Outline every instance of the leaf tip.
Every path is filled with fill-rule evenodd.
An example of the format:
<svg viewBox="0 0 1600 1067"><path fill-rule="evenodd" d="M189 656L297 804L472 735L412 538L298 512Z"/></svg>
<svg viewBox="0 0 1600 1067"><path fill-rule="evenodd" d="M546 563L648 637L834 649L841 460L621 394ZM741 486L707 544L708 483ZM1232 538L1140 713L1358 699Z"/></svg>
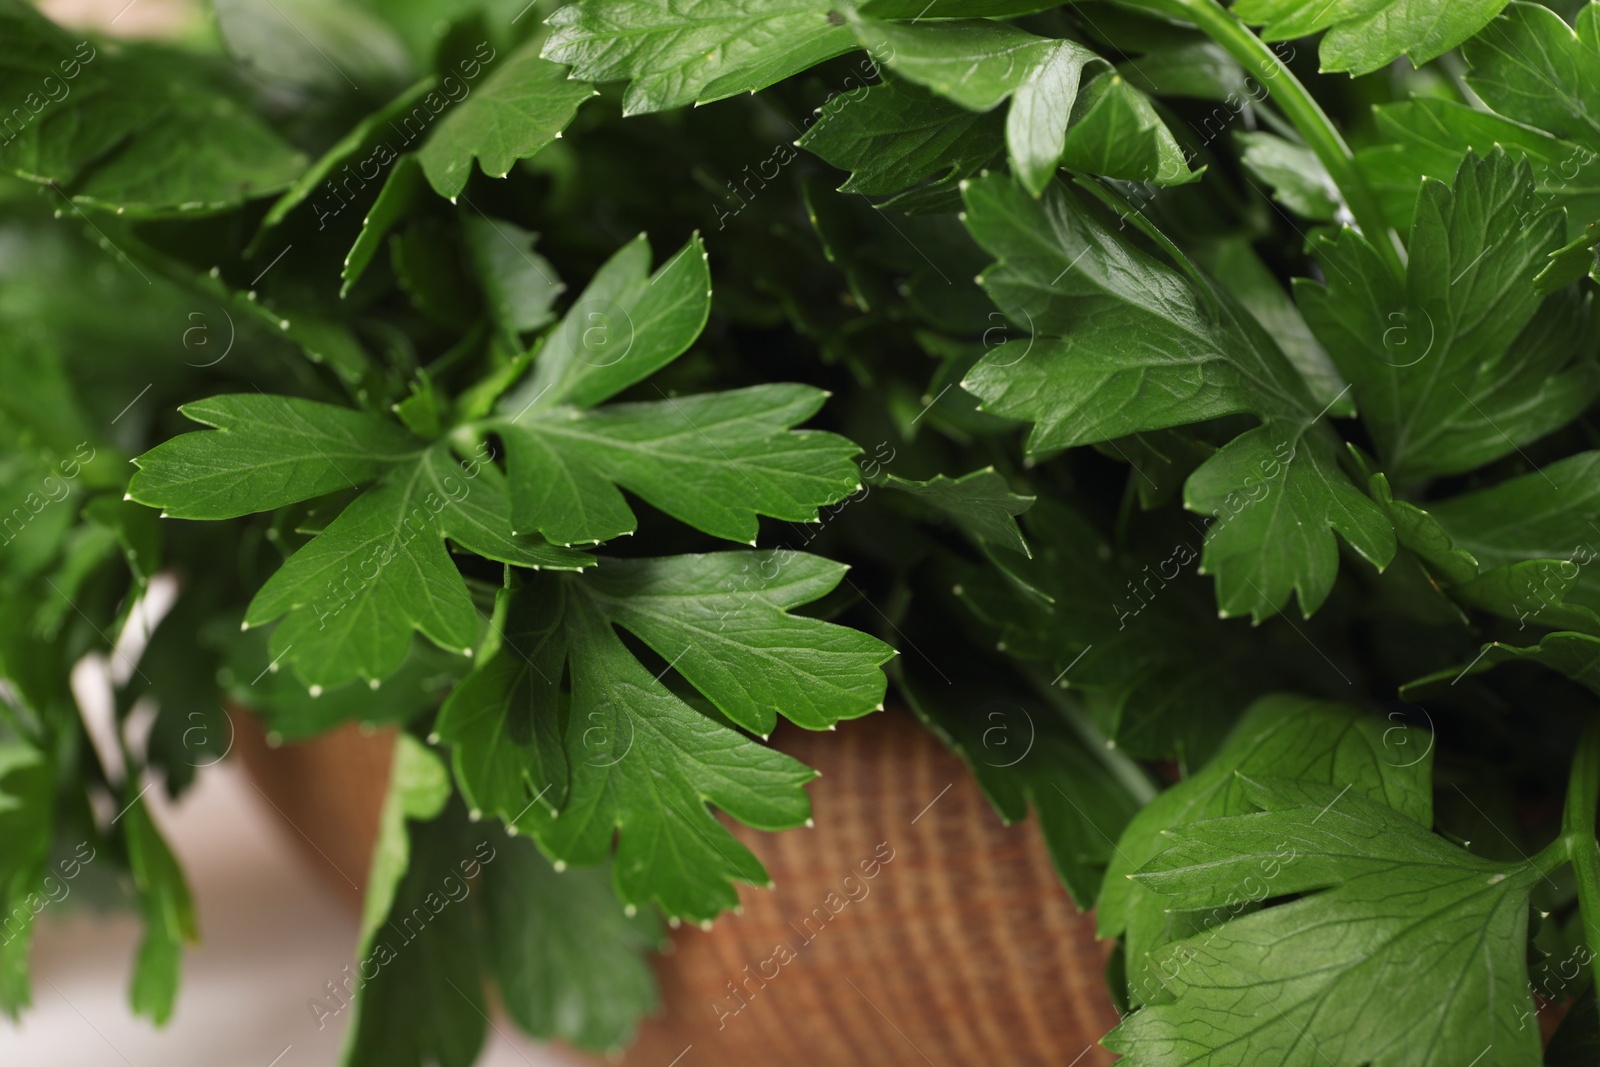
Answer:
<svg viewBox="0 0 1600 1067"><path fill-rule="evenodd" d="M428 733L426 740L429 745L438 745L441 740L441 735L436 731Z"/></svg>
<svg viewBox="0 0 1600 1067"><path fill-rule="evenodd" d="M556 873L563 873L567 868L566 861L557 859L553 862L552 866Z"/></svg>

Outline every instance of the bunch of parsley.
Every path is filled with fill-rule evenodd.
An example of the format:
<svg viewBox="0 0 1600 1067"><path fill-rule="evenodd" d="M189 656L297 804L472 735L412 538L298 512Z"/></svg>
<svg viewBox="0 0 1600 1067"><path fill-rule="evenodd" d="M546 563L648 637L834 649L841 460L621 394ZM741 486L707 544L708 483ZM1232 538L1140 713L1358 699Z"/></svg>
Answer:
<svg viewBox="0 0 1600 1067"><path fill-rule="evenodd" d="M213 1L213 21L178 43L122 43L57 28L21 0L0 0L0 435L0 1004L13 1015L29 1002L27 950L45 879L90 847L146 917L131 1003L159 1023L170 1014L195 916L182 874L145 807L150 781L174 795L228 748L227 699L290 740L353 721L401 728L364 919L347 1063L469 1065L484 1042L486 982L527 1032L596 1049L620 1048L657 997L645 957L680 920L709 924L767 871L712 812L773 831L807 822L809 769L765 744L780 719L813 731L901 702L963 756L1004 819L1037 815L1067 892L1117 944L1107 982L1124 1020L1105 1040L1131 1064L1522 1064L1592 1062L1600 1028L1591 962L1600 948L1600 570L1596 249L1600 242L1600 2L1564 0L580 0ZM110 657L119 727L94 745L68 682L75 663ZM172 609L128 651L162 582ZM469 872L468 903L444 905L438 886Z"/></svg>

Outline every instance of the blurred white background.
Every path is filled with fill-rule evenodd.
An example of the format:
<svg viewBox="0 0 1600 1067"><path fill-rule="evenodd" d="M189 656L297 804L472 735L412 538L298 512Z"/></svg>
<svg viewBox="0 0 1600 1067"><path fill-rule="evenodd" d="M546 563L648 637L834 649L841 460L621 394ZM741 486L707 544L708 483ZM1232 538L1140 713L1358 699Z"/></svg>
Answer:
<svg viewBox="0 0 1600 1067"><path fill-rule="evenodd" d="M197 904L202 942L185 955L181 995L172 1021L161 1031L130 1014L126 989L142 930L136 914L97 914L66 901L41 912L32 955L34 1005L15 1028L0 1018L0 1064L13 1067L327 1067L337 1064L348 1011L328 1020L321 1031L307 1003L355 957L358 921L352 908L328 887L286 836L286 830L237 764L230 761L207 768L177 806L162 805L159 787L144 795L187 874ZM574 1062L524 1040L507 1021L496 1018L482 1067L564 1067Z"/></svg>

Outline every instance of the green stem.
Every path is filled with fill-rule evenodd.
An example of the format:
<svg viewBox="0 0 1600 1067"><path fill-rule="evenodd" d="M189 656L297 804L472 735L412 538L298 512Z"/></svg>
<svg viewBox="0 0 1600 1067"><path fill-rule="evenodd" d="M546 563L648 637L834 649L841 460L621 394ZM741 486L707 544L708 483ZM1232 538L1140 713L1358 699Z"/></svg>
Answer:
<svg viewBox="0 0 1600 1067"><path fill-rule="evenodd" d="M1263 40L1214 0L1139 0L1139 6L1192 22L1259 78L1324 166L1344 198L1358 227L1363 231L1399 281L1404 278L1404 252L1398 238L1389 227L1379 203L1355 165L1352 151L1317 101L1276 54Z"/></svg>
<svg viewBox="0 0 1600 1067"><path fill-rule="evenodd" d="M1600 799L1600 723L1596 723L1586 731L1574 758L1563 817L1563 839L1575 873L1581 914L1586 940L1591 953L1600 958L1600 845L1596 839L1596 814ZM1600 983L1596 983L1597 995L1600 995Z"/></svg>

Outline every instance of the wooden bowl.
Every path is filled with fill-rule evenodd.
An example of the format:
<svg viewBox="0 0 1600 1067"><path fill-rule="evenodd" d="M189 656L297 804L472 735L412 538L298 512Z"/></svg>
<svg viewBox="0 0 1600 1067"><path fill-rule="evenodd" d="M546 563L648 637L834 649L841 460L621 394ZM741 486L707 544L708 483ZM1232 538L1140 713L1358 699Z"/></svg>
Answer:
<svg viewBox="0 0 1600 1067"><path fill-rule="evenodd" d="M820 734L780 728L775 745L824 773L810 786L816 827L769 835L729 822L731 830L764 860L776 889L741 888L742 913L722 916L709 932L686 925L674 933L674 951L657 959L663 1011L645 1022L622 1062L630 1067L709 1067L713 1065L919 1067L1001 1063L1009 1067L1099 1067L1114 1058L1095 1044L1117 1021L1103 982L1106 949L1095 941L1091 917L1078 914L1059 882L1035 823L1004 827L961 762L906 714L887 711ZM240 751L263 793L291 824L312 863L349 896L363 882L384 785L392 734L338 730L307 743L268 749L258 729L240 724Z"/></svg>

